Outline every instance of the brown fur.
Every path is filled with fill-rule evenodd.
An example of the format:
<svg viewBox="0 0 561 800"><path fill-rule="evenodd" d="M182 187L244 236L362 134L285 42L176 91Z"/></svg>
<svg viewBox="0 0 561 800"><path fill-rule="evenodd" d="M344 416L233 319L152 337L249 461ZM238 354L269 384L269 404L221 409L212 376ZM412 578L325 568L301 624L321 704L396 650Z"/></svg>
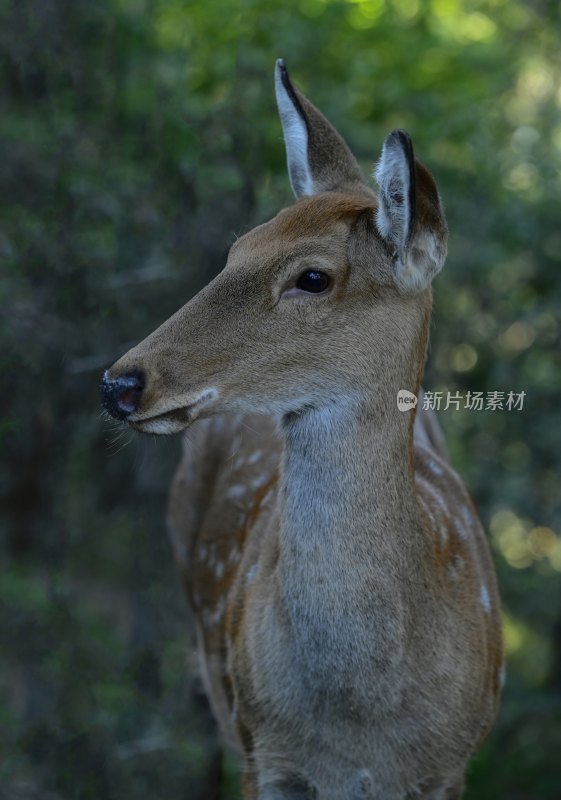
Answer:
<svg viewBox="0 0 561 800"><path fill-rule="evenodd" d="M432 414L396 410L398 389L420 392L431 308L431 290L407 291L395 277L392 248L375 227L376 200L367 184L358 192L356 162L346 161L348 150L320 113L299 95L311 136L309 159L314 181L331 189L304 199L237 241L223 273L174 316L109 370L111 379L138 369L147 377L140 407L128 420L138 429L165 433L187 428L184 456L171 491L169 518L177 562L196 621L203 679L226 741L240 754L244 768L244 798L264 800L392 800L461 798L465 765L489 729L497 713L502 655L499 597L489 549L474 508L460 480L448 464L440 432ZM418 164L416 238L435 238L434 252L445 252L446 225L432 176ZM297 292L297 277L308 268L329 272L332 287L322 296Z"/></svg>

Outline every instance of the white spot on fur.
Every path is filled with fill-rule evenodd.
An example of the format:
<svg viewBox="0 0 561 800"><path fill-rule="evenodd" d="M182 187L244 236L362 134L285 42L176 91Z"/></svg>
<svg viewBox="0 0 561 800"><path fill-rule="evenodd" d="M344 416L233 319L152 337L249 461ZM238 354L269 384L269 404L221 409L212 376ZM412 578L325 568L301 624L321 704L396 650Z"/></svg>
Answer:
<svg viewBox="0 0 561 800"><path fill-rule="evenodd" d="M481 604L483 608L486 613L490 613L491 609L491 602L488 590L486 586L483 583L480 588L480 598Z"/></svg>
<svg viewBox="0 0 561 800"><path fill-rule="evenodd" d="M429 519L434 532L438 531L441 539L445 543L448 539L448 530L442 519L445 514L445 508L443 504L443 499L438 489L428 482L423 482L423 487L432 500L435 513L433 515L433 510L425 498L421 494L421 501Z"/></svg>
<svg viewBox="0 0 561 800"><path fill-rule="evenodd" d="M441 466L434 460L430 459L429 464L430 468L434 475L440 476L443 474L443 470Z"/></svg>
<svg viewBox="0 0 561 800"><path fill-rule="evenodd" d="M207 628L211 628L220 622L224 614L226 606L226 601L224 597L221 597L213 611L207 608L203 609L202 616L203 627Z"/></svg>
<svg viewBox="0 0 561 800"><path fill-rule="evenodd" d="M247 572L246 579L247 584L251 584L253 581L257 572L258 566L257 568L257 563L255 563L249 568Z"/></svg>
<svg viewBox="0 0 561 800"><path fill-rule="evenodd" d="M448 565L448 573L451 578L454 579L458 578L460 573L465 565L464 559L458 555L453 556Z"/></svg>
<svg viewBox="0 0 561 800"><path fill-rule="evenodd" d="M248 458L247 463L248 465L252 465L256 463L262 456L263 455L263 451L261 450L257 450Z"/></svg>
<svg viewBox="0 0 561 800"><path fill-rule="evenodd" d="M461 522L463 525L457 524L457 530L458 534L463 540L467 539L470 532L473 526L473 516L468 506L464 503L461 510Z"/></svg>
<svg viewBox="0 0 561 800"><path fill-rule="evenodd" d="M225 568L224 563L220 561L216 563L214 573L217 580L221 580L224 574Z"/></svg>
<svg viewBox="0 0 561 800"><path fill-rule="evenodd" d="M198 559L201 561L206 561L208 554L208 548L205 546L207 545L203 545L199 548L198 553Z"/></svg>
<svg viewBox="0 0 561 800"><path fill-rule="evenodd" d="M227 493L227 497L230 499L234 499L242 497L246 492L246 486L240 484L236 484L231 486Z"/></svg>
<svg viewBox="0 0 561 800"><path fill-rule="evenodd" d="M237 545L232 545L232 546L228 555L227 564L234 564L239 562L241 555L241 551Z"/></svg>
<svg viewBox="0 0 561 800"><path fill-rule="evenodd" d="M419 495L419 500L427 518L432 529L436 527L434 517L430 508L425 499L424 495Z"/></svg>
<svg viewBox="0 0 561 800"><path fill-rule="evenodd" d="M256 478L251 482L251 486L253 489L257 489L261 487L266 483L268 479L268 475L261 475Z"/></svg>

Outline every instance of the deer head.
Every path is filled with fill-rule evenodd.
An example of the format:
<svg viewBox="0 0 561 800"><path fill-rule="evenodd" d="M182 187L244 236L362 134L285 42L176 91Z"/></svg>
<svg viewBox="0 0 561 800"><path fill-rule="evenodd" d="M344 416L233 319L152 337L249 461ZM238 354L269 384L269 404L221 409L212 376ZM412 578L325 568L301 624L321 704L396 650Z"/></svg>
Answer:
<svg viewBox="0 0 561 800"><path fill-rule="evenodd" d="M381 189L377 198L343 139L319 111L292 84L283 61L278 60L275 75L276 96L285 139L289 176L297 201L268 222L250 231L232 245L224 270L178 312L114 364L103 376L102 399L108 412L144 432L164 434L180 431L199 416L238 410L285 415L357 398L368 390L382 414L385 402L400 388L418 389L431 301L430 283L446 257L447 227L435 183L427 169L415 159L411 139L404 130L393 131L386 139L374 174Z"/></svg>

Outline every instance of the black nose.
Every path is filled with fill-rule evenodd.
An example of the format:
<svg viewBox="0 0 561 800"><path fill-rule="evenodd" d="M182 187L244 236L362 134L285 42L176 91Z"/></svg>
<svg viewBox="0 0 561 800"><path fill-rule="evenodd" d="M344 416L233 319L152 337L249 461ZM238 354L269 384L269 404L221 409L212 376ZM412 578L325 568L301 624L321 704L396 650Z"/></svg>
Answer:
<svg viewBox="0 0 561 800"><path fill-rule="evenodd" d="M115 379L110 379L106 373L104 374L100 388L103 406L112 416L120 420L125 419L138 409L143 389L145 384L144 375L140 372L136 371L119 377Z"/></svg>

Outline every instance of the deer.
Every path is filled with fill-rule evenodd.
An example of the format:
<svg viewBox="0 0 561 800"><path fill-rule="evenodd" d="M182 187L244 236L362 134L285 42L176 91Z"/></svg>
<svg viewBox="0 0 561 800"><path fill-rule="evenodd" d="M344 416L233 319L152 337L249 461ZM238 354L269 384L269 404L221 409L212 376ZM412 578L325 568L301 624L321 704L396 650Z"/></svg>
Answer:
<svg viewBox="0 0 561 800"><path fill-rule="evenodd" d="M102 398L107 412L139 432L163 435L184 432L183 456L171 487L168 516L175 561L195 623L202 680L224 741L240 755L244 800L455 800L463 795L466 766L496 721L504 675L500 599L489 545L472 501L448 459L444 439L434 414L417 402L400 411L395 399L402 389L420 398L432 305L431 284L447 257L447 222L434 178L415 156L410 135L400 128L387 135L375 171L378 191L371 186L341 135L291 81L284 61L276 61L275 88L295 203L233 242L223 271L175 314L103 373Z"/></svg>

